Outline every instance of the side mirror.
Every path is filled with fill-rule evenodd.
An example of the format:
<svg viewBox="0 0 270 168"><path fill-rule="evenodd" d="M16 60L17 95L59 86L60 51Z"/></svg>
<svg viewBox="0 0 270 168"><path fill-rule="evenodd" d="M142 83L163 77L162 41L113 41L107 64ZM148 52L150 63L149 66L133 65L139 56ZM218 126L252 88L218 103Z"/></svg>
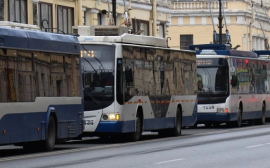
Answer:
<svg viewBox="0 0 270 168"><path fill-rule="evenodd" d="M232 75L232 79L231 83L232 87L236 87L237 85L238 80L236 75Z"/></svg>

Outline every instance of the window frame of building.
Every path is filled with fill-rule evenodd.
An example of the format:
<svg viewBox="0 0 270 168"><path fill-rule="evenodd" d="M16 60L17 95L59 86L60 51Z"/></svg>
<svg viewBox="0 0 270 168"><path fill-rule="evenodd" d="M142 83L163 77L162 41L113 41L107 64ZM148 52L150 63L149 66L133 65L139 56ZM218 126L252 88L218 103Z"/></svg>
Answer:
<svg viewBox="0 0 270 168"><path fill-rule="evenodd" d="M97 25L102 25L102 13L98 13L97 16Z"/></svg>
<svg viewBox="0 0 270 168"><path fill-rule="evenodd" d="M72 26L74 26L74 8L65 6L58 5L57 8L57 27L58 31L56 32L61 33L65 32L63 33L68 34L72 33ZM64 28L65 22L64 24L64 19L63 12L64 14L64 9L68 10L67 11L67 24L66 22L67 26L66 24L67 28L67 33L64 29L66 28ZM61 27L58 25L60 25L59 21L60 23L59 16L60 18L59 13L59 8L62 8L62 16L61 20L62 22L63 30L62 30L58 27ZM71 18L69 18L69 8L71 12L70 15L71 13ZM71 27L69 27L69 22L71 22Z"/></svg>
<svg viewBox="0 0 270 168"><path fill-rule="evenodd" d="M165 24L159 24L159 37L164 38L165 38ZM160 35L161 30L160 27L164 28L162 30L162 37L160 36L161 34Z"/></svg>
<svg viewBox="0 0 270 168"><path fill-rule="evenodd" d="M53 32L53 7L51 3L47 3L41 2L39 4L39 17L40 27L42 31L42 5L48 5L48 19L50 15L49 12L49 7L51 7L51 23L48 24L48 27L44 27L46 28L50 28L46 30L49 32ZM49 20L48 21L49 23Z"/></svg>
<svg viewBox="0 0 270 168"><path fill-rule="evenodd" d="M184 49L188 50L190 45L193 45L194 39L194 35L192 34L181 34L180 37L180 49ZM190 43L187 39L186 41L181 40L181 35L182 37L186 36L184 37L191 36L192 37L192 41ZM183 46L181 45L181 43L185 43L187 45Z"/></svg>
<svg viewBox="0 0 270 168"><path fill-rule="evenodd" d="M149 21L142 20L136 19L132 19L132 23L133 33L134 35L139 29L140 31L141 23L143 23L147 25L147 34L144 35L150 36L149 35Z"/></svg>
<svg viewBox="0 0 270 168"><path fill-rule="evenodd" d="M27 13L28 9L28 0L8 0L8 20L12 22L17 21L19 23L26 23L27 25L28 21L28 11ZM15 2L18 1L19 1L19 20L16 20L16 4ZM24 2L25 2L25 10L24 12L25 22L22 22L22 16L23 10L22 12L22 7L21 3ZM13 6L14 13L12 14L14 14L13 18L15 19L13 20L11 20L11 1L13 1L14 2Z"/></svg>
<svg viewBox="0 0 270 168"><path fill-rule="evenodd" d="M0 1L1 2L0 5L0 21L4 21L4 20L5 16L4 18L5 14L4 10L5 4L6 2L3 0Z"/></svg>

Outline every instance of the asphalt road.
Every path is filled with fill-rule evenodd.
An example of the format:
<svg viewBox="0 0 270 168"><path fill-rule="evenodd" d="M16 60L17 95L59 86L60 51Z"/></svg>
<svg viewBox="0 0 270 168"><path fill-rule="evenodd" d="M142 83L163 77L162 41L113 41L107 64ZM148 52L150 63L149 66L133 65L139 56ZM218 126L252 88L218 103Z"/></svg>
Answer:
<svg viewBox="0 0 270 168"><path fill-rule="evenodd" d="M246 167L270 167L270 157L269 153L270 147L270 125L264 125L262 126L247 126L240 128L234 129L223 126L219 128L213 128L207 129L203 127L195 129L183 129L183 136L166 138L158 138L158 135L146 133L142 141L131 143L104 143L97 139L88 139L81 141L72 141L67 144L58 145L54 152L28 154L24 153L18 154L13 153L23 150L17 147L12 149L11 146L4 146L0 147L0 154L4 151L11 151L12 155L3 155L0 159L0 167L14 168L15 167L77 167L92 167L96 168L121 167L175 167L219 167L217 168L225 167Z"/></svg>

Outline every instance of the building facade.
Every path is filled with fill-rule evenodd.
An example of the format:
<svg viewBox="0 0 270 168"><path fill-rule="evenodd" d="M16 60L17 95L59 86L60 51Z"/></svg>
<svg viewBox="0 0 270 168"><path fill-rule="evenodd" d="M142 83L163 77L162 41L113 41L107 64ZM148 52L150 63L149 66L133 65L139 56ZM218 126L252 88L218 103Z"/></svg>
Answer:
<svg viewBox="0 0 270 168"><path fill-rule="evenodd" d="M108 25L108 5L107 0L0 0L0 20L5 21L10 21L14 22L38 25L43 31L72 33L72 26L85 25ZM131 0L126 2L126 7L132 7L128 12L132 22L133 33L136 33L139 29L144 30L142 34L147 35L159 36L164 38L167 36L169 23L168 22L170 14L170 1L164 0ZM116 25L124 25L124 6L122 0L116 0L116 10L117 14ZM112 4L110 0L110 7L112 10ZM131 6L128 4L131 3Z"/></svg>
<svg viewBox="0 0 270 168"><path fill-rule="evenodd" d="M255 0L254 5L258 15L256 13L252 8L249 0L223 0L222 3L225 10L226 20L231 38L231 43L233 48L237 48L243 50L256 50L265 49L264 36L258 19L260 19L266 38L269 39L270 33L270 24L268 21L270 0L261 0L266 9L266 15L261 5L261 1ZM171 6L171 26L169 29L169 36L173 38L169 43L170 48L175 48L188 49L188 46L192 44L206 44L213 43L213 25L207 0L196 0L192 1L188 0L183 0L179 1L172 1ZM219 33L218 27L219 3L217 0L213 0L211 4L214 26L217 33ZM223 42L225 42L225 33L226 29L224 25L222 35L223 33ZM224 18L222 23L224 24Z"/></svg>

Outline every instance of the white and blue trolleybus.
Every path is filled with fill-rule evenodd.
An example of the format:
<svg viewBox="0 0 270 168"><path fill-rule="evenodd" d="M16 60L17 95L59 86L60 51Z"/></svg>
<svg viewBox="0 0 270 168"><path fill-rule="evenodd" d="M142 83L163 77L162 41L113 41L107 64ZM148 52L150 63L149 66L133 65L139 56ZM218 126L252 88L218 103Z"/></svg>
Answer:
<svg viewBox="0 0 270 168"><path fill-rule="evenodd" d="M198 118L197 123L202 123L207 125L205 126L218 125L221 123L226 123L233 126L240 127L243 121L248 121L252 123L255 121L264 125L266 117L270 117L269 74L270 64L269 60L259 57L255 52L246 51L232 50L229 44L208 44L204 45L194 45L190 46L189 50L196 50L197 56L198 107Z"/></svg>
<svg viewBox="0 0 270 168"><path fill-rule="evenodd" d="M83 103L81 86L80 59L80 48L77 37L68 35L40 32L37 26L6 22L0 22L0 118L0 145L7 144L11 144L20 145L27 149L32 149L53 150L54 146L57 141L61 141L79 136L83 130Z"/></svg>
<svg viewBox="0 0 270 168"><path fill-rule="evenodd" d="M90 36L86 33L88 28L84 26L82 31L78 30L80 37L78 38L81 45L82 68L83 78L84 106L84 113L85 127L84 134L95 135L102 137L121 134L128 135L129 140L134 141L139 140L143 131L156 131L162 134L177 136L181 134L181 127L188 126L193 126L196 121L197 115L196 55L194 51L188 51L176 50L168 48L165 39L139 35L125 34L118 36Z"/></svg>

